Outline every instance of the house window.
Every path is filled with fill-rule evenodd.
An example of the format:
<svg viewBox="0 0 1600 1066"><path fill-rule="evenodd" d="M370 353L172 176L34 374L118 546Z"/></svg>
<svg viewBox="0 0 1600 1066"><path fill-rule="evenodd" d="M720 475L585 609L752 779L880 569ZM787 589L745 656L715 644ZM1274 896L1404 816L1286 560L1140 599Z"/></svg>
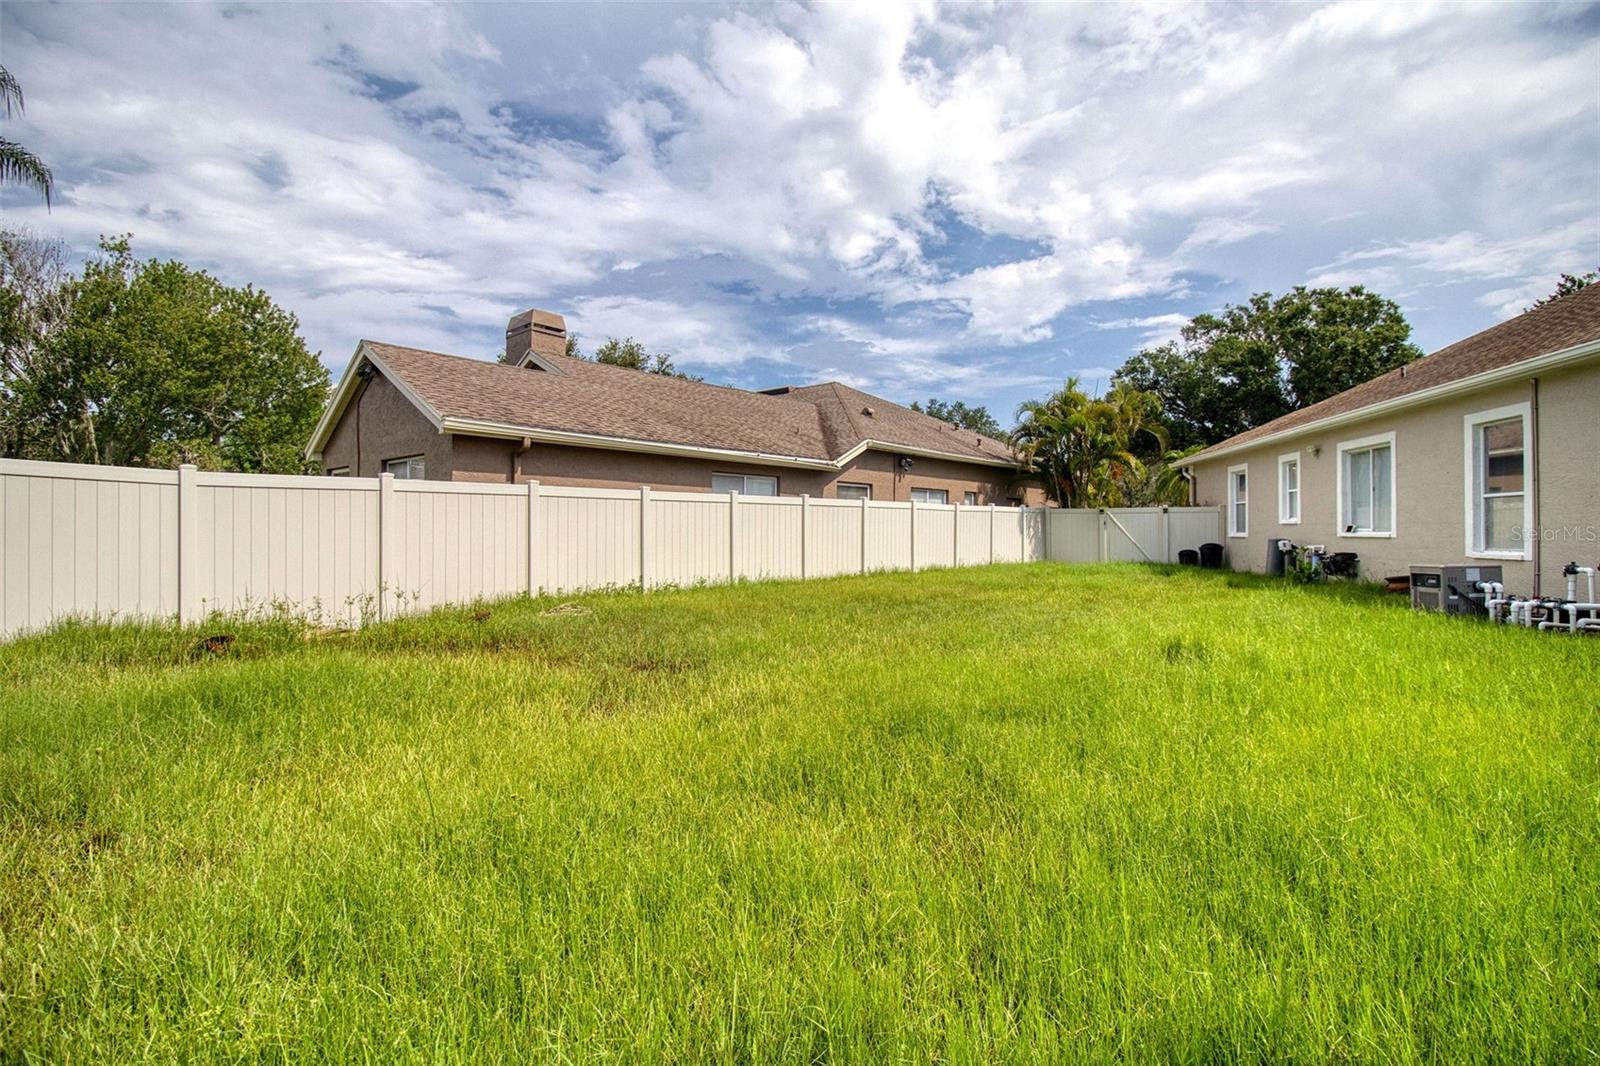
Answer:
<svg viewBox="0 0 1600 1066"><path fill-rule="evenodd" d="M963 501L964 505L975 506L979 503L979 493L972 491L966 491L963 495Z"/></svg>
<svg viewBox="0 0 1600 1066"><path fill-rule="evenodd" d="M742 495L755 496L778 496L778 481L777 477L717 473L712 476L712 491L722 493L736 492Z"/></svg>
<svg viewBox="0 0 1600 1066"><path fill-rule="evenodd" d="M941 489L919 488L911 488L909 497L913 501L923 503L948 504L948 491Z"/></svg>
<svg viewBox="0 0 1600 1066"><path fill-rule="evenodd" d="M1527 481L1531 458L1527 428L1531 412L1528 403L1468 415L1465 420L1465 452L1467 515L1465 520L1468 554L1512 558L1530 558L1525 531L1533 525Z"/></svg>
<svg viewBox="0 0 1600 1066"><path fill-rule="evenodd" d="M1279 456L1278 470L1279 520L1281 524L1299 524L1301 516L1300 464L1298 452Z"/></svg>
<svg viewBox="0 0 1600 1066"><path fill-rule="evenodd" d="M1247 535L1248 527L1248 473L1246 464L1230 467L1227 472L1228 484L1228 537L1243 537Z"/></svg>
<svg viewBox="0 0 1600 1066"><path fill-rule="evenodd" d="M350 477L350 468L346 466L327 469L327 476L334 477Z"/></svg>
<svg viewBox="0 0 1600 1066"><path fill-rule="evenodd" d="M836 494L838 499L853 499L857 500L864 499L870 500L872 495L870 484L858 483L841 483L836 484Z"/></svg>
<svg viewBox="0 0 1600 1066"><path fill-rule="evenodd" d="M423 456L408 457L388 460L385 464L385 471L393 475L397 479L423 479L425 475L425 465Z"/></svg>
<svg viewBox="0 0 1600 1066"><path fill-rule="evenodd" d="M1339 536L1373 536L1392 537L1395 533L1394 433L1390 433L1341 443L1338 447L1339 501L1340 509Z"/></svg>
<svg viewBox="0 0 1600 1066"><path fill-rule="evenodd" d="M1022 497L1012 496L1007 496L1007 506L1014 507L1021 507L1023 503Z"/></svg>

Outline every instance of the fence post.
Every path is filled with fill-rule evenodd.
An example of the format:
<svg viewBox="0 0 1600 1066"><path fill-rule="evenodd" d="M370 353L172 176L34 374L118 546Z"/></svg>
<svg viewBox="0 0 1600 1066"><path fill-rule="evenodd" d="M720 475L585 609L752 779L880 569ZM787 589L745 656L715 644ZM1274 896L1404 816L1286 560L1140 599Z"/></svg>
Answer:
<svg viewBox="0 0 1600 1066"><path fill-rule="evenodd" d="M1102 563L1106 562L1108 554L1107 537L1108 522L1105 513L1105 509L1101 508L1098 512L1099 527L1098 554L1098 561Z"/></svg>
<svg viewBox="0 0 1600 1066"><path fill-rule="evenodd" d="M640 515L639 536L639 567L640 571L639 582L641 591L648 590L649 562L649 526L648 519L650 499L650 490L648 486L641 486L639 492Z"/></svg>
<svg viewBox="0 0 1600 1066"><path fill-rule="evenodd" d="M910 500L910 571L915 572L917 568L917 560L916 556L917 540L916 534L917 502L914 496Z"/></svg>
<svg viewBox="0 0 1600 1066"><path fill-rule="evenodd" d="M1047 561L1052 561L1054 554L1054 545L1052 531L1055 521L1051 516L1054 510L1042 505L1041 510L1042 519L1041 524L1041 532L1044 543L1040 553L1041 558Z"/></svg>
<svg viewBox="0 0 1600 1066"><path fill-rule="evenodd" d="M860 502L860 519L861 525L860 548L860 572L864 574L867 570L868 546L868 509L870 501L868 497L863 497Z"/></svg>
<svg viewBox="0 0 1600 1066"><path fill-rule="evenodd" d="M197 477L198 470L194 464L182 464L178 470L177 495L178 514L177 531L177 602L178 620L180 624L192 624L200 619L201 603L198 584Z"/></svg>
<svg viewBox="0 0 1600 1066"><path fill-rule="evenodd" d="M800 526L800 564L801 578L806 579L809 574L808 562L810 498L809 494L802 493L801 497Z"/></svg>
<svg viewBox="0 0 1600 1066"><path fill-rule="evenodd" d="M729 502L729 581L733 584L737 579L738 515L739 493L735 490L728 492Z"/></svg>
<svg viewBox="0 0 1600 1066"><path fill-rule="evenodd" d="M953 511L952 562L952 569L960 566L959 556L961 503L955 502Z"/></svg>
<svg viewBox="0 0 1600 1066"><path fill-rule="evenodd" d="M995 546L996 536L995 524L997 515L996 506L992 501L989 507L989 514L990 518L989 527L989 563L993 564L996 560Z"/></svg>
<svg viewBox="0 0 1600 1066"><path fill-rule="evenodd" d="M397 537L395 528L398 516L395 504L394 475L386 472L379 474L378 520L379 535L378 542L378 618L383 621L390 615L389 600L394 593Z"/></svg>
<svg viewBox="0 0 1600 1066"><path fill-rule="evenodd" d="M1171 564L1170 531L1171 519L1169 507L1164 505L1162 509L1162 535L1161 539L1162 551L1162 559L1164 563Z"/></svg>
<svg viewBox="0 0 1600 1066"><path fill-rule="evenodd" d="M528 521L527 525L528 545L527 565L528 569L528 588L530 597L537 597L541 591L537 560L542 531L540 493L540 483L536 480L529 480L527 484L528 500Z"/></svg>

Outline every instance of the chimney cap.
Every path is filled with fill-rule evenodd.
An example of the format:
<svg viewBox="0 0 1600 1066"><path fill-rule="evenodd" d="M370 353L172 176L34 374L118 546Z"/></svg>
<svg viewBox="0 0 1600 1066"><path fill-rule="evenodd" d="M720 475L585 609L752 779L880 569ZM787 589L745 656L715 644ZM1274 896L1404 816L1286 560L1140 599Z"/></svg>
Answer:
<svg viewBox="0 0 1600 1066"><path fill-rule="evenodd" d="M541 309L529 309L510 317L506 331L510 333L523 329L564 336L566 332L564 317L558 313Z"/></svg>

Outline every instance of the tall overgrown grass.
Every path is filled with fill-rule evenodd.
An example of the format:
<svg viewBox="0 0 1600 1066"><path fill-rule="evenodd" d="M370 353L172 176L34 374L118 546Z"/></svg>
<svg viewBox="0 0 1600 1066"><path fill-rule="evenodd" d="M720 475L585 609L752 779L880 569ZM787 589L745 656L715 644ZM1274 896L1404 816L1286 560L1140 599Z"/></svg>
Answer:
<svg viewBox="0 0 1600 1066"><path fill-rule="evenodd" d="M1600 1053L1600 643L1413 614L1363 588L1304 587L1194 570L1032 565L584 598L563 612L549 599L438 613L351 633L310 632L288 623L240 624L217 653L198 643L219 630L73 626L0 648L0 1059L91 1062L137 1059L523 1061L1593 1061Z"/></svg>

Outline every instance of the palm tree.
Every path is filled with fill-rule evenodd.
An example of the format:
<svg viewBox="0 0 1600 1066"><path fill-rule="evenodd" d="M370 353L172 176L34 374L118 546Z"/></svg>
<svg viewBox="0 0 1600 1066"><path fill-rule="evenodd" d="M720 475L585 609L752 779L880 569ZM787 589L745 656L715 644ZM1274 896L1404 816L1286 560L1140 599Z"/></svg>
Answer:
<svg viewBox="0 0 1600 1066"><path fill-rule="evenodd" d="M1019 406L1015 441L1029 479L1042 482L1049 497L1064 507L1100 507L1127 506L1147 477L1146 465L1135 452L1137 437L1149 433L1166 450L1166 433L1160 422L1161 405L1157 396L1120 384L1103 399L1089 398L1075 378L1069 378L1061 389L1044 401L1030 401Z"/></svg>
<svg viewBox="0 0 1600 1066"><path fill-rule="evenodd" d="M33 188L43 194L48 209L53 188L53 178L50 169L34 154L16 142L0 137L0 183L14 183ZM14 111L20 114L24 109L23 95L19 84L13 75L3 67L0 67L0 96L7 118L11 117Z"/></svg>

